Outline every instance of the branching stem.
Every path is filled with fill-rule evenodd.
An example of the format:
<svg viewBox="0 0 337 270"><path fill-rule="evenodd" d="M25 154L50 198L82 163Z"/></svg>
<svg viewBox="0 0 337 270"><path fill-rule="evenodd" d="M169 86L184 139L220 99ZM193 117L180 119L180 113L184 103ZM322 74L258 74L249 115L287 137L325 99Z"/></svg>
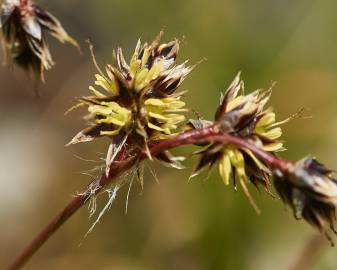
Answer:
<svg viewBox="0 0 337 270"><path fill-rule="evenodd" d="M124 160L117 159L114 165L113 169L111 169L107 177L104 173L88 185L84 191L76 195L64 209L35 237L15 260L7 270L19 270L55 232L80 208L84 205L89 197L98 193L106 186L116 179L119 175L133 167L136 163L147 159L147 155L145 152ZM252 152L267 164L275 169L286 171L292 167L292 163L279 158L261 149L254 144L241 138L228 134L219 133L216 125L204 128L187 131L170 139L155 142L151 144L150 151L153 156L163 151L171 149L182 145L208 143L215 142L222 142L232 144L249 149ZM98 187L93 195L90 191L93 184Z"/></svg>

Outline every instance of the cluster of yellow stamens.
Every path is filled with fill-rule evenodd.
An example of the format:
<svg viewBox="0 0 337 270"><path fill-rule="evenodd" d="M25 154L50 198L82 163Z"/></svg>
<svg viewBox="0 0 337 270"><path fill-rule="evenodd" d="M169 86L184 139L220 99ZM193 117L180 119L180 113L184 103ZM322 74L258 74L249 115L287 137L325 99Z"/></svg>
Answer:
<svg viewBox="0 0 337 270"><path fill-rule="evenodd" d="M95 85L88 88L94 95L80 98L79 105L87 105L91 120L93 118L94 126L82 131L73 139L72 143L94 139L93 133L97 136L115 136L119 134L128 134L128 136L141 136L144 142L148 139L162 139L177 132L185 117L182 113L186 111L185 104L181 99L184 92L177 93L176 90L192 69L186 66L186 62L177 66L175 62L179 47L179 42L175 40L167 44L160 44L161 34L150 44L138 42L134 53L129 64L127 64L120 48L113 52L113 64L106 65L104 73L93 59L99 73L95 75Z"/></svg>

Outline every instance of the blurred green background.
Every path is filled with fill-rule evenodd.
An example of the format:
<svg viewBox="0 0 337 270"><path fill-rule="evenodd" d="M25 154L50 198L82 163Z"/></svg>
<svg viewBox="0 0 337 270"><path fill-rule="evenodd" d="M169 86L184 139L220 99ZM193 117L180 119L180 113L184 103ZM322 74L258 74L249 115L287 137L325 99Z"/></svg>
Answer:
<svg viewBox="0 0 337 270"><path fill-rule="evenodd" d="M312 119L295 120L284 126L284 139L289 150L280 155L295 160L309 154L316 156L332 168L337 168L336 152L337 144L337 29L337 0L265 0L255 1L241 0L205 1L199 0L171 1L141 0L64 0L52 1L42 0L38 3L60 19L65 27L81 44L84 52L81 57L71 46L63 46L50 38L50 46L57 65L47 75L47 84L40 86L41 98L35 97L32 83L21 70L4 68L0 69L0 268L8 264L18 252L91 178L81 173L89 170L98 164L76 158L96 160L104 156L107 140L64 148L64 145L86 124L81 118L83 110L64 117L64 113L73 103L74 97L87 94L95 72L85 41L88 37L94 45L100 64L110 63L112 47L122 46L129 57L138 39L150 40L165 26L164 42L176 37L186 37L180 52L179 61L188 59L194 64L204 57L209 59L197 67L181 87L188 90L187 103L207 118L211 118L218 103L220 91L225 89L237 72L241 69L247 91L270 86L271 81L277 81L271 102L281 120L303 107L307 108L307 115L313 115ZM92 222L86 209L82 209L56 233L29 263L25 269L164 269L247 269L251 270L288 269L315 231L303 222L295 221L290 211L279 201L253 191L254 196L262 211L262 216L257 216L240 189L236 193L232 187L224 187L216 169L205 182L205 174L188 183L188 177L194 160L190 159L187 170L176 171L155 165L160 184L156 184L152 176L147 172L144 190L134 186L131 192L128 211L125 216L126 187L119 195L116 202L92 233L83 241L84 236ZM336 269L337 248L327 248L315 269ZM107 194L99 196L99 206L103 207L107 199ZM178 151L188 153L193 148L186 148Z"/></svg>

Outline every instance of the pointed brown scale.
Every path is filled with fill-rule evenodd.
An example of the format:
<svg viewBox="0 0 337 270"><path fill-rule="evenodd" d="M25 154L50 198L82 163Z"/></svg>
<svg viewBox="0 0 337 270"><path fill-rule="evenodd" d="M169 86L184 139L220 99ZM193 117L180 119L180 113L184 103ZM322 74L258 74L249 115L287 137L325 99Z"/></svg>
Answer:
<svg viewBox="0 0 337 270"><path fill-rule="evenodd" d="M164 35L164 31L162 29L152 42L149 47L153 50L151 51L154 51L159 47L160 43L161 40L163 35Z"/></svg>
<svg viewBox="0 0 337 270"><path fill-rule="evenodd" d="M225 95L223 96L219 106L215 114L215 120L218 121L223 118L226 113L227 105L229 101L230 100L237 94L241 87L241 80L240 75L241 77L241 72L239 72L236 76L235 78L226 91Z"/></svg>
<svg viewBox="0 0 337 270"><path fill-rule="evenodd" d="M245 165L245 169L250 181L254 184L254 186L258 189L259 189L261 185L265 191L269 194L271 195L271 189L270 191L271 184L270 180L269 180L271 176L271 172L269 170L267 171L260 169L252 159L250 156L245 153L243 153L245 161L246 167Z"/></svg>
<svg viewBox="0 0 337 270"><path fill-rule="evenodd" d="M190 178L192 178L199 174L204 168L210 169L217 161L219 156L219 153L209 153L208 150L205 150L202 154L201 152L201 156L197 164L193 170L191 174Z"/></svg>
<svg viewBox="0 0 337 270"><path fill-rule="evenodd" d="M310 170L313 170L325 175L330 175L334 171L328 168L323 164L318 161L314 158L313 158L308 165L307 165Z"/></svg>
<svg viewBox="0 0 337 270"><path fill-rule="evenodd" d="M310 209L304 209L302 215L305 220L310 224L315 227L320 231L322 232L324 227L324 226L321 221L319 217L316 212L315 212Z"/></svg>
<svg viewBox="0 0 337 270"><path fill-rule="evenodd" d="M152 95L154 97L167 97L173 94L180 85L184 79L184 77L174 78L170 79L169 80L167 76L162 76L153 82L149 88L149 92L148 90L147 93L148 96Z"/></svg>
<svg viewBox="0 0 337 270"><path fill-rule="evenodd" d="M80 101L86 104L94 105L98 105L102 103L103 102L113 102L117 100L118 99L114 96L99 97L95 96L84 96L80 98L79 97L79 102Z"/></svg>
<svg viewBox="0 0 337 270"><path fill-rule="evenodd" d="M120 70L121 70L125 78L127 78L129 73L129 68L130 68L127 64L124 57L122 50L122 48L118 48L116 53L114 50L116 61L117 61L117 65L119 69Z"/></svg>
<svg viewBox="0 0 337 270"><path fill-rule="evenodd" d="M90 127L87 128L81 131L77 134L74 137L67 145L75 144L83 142L87 142L92 141L97 138L102 137L101 132L103 131L107 131L110 129L110 125L106 124L100 124Z"/></svg>
<svg viewBox="0 0 337 270"><path fill-rule="evenodd" d="M179 43L176 39L175 41L172 41L167 44L163 45L158 48L158 53L157 51L158 56L162 57L165 59L170 60L172 57L174 61L175 60L177 56L179 49Z"/></svg>
<svg viewBox="0 0 337 270"><path fill-rule="evenodd" d="M108 63L107 67L112 74L114 75L117 80L120 87L124 87L125 89L129 89L130 85L128 79L128 75L122 72L122 71L115 67L109 64Z"/></svg>
<svg viewBox="0 0 337 270"><path fill-rule="evenodd" d="M232 124L234 132L236 132L240 133L244 136L246 136L252 133L256 121L256 117L257 109L255 109L255 110L249 113L245 114L240 114L240 112L235 112L238 114L234 117L232 117L233 124L232 122ZM234 115L236 113L234 112L230 112ZM227 117L223 118L226 119L226 118Z"/></svg>
<svg viewBox="0 0 337 270"><path fill-rule="evenodd" d="M287 181L283 181L283 179L281 176L280 172L274 172L274 177L273 182L274 180L274 186L277 192L281 198L286 204L291 205L292 205L292 184Z"/></svg>
<svg viewBox="0 0 337 270"><path fill-rule="evenodd" d="M156 155L155 158L161 162L165 165L169 166L167 167L172 167L178 169L182 169L186 168L180 163L181 157L180 159L175 157L168 151L164 151Z"/></svg>
<svg viewBox="0 0 337 270"><path fill-rule="evenodd" d="M37 19L41 26L62 43L67 42L68 42L79 49L80 50L79 44L78 44L76 40L69 36L57 18L47 11L41 8L35 4L32 4L33 9Z"/></svg>

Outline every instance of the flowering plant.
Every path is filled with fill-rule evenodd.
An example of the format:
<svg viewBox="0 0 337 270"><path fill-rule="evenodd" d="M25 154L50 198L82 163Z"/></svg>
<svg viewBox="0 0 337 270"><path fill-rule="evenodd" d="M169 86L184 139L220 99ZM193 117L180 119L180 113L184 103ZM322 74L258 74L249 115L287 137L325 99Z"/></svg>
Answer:
<svg viewBox="0 0 337 270"><path fill-rule="evenodd" d="M139 40L130 61L126 61L121 48L113 51L112 63L106 65L103 71L97 63L91 46L93 61L97 71L93 85L89 87L90 94L77 99L77 103L70 111L76 108L85 107L87 111L85 117L89 125L74 136L68 145L92 141L105 137L109 142L103 172L75 197L33 241L14 262L10 269L19 269L58 228L89 200L94 200L96 195L106 187L111 186L109 202L99 215L99 219L109 207L121 187L127 183L132 184L133 177L119 179L122 174L136 169L138 178L143 184L142 165L146 160L157 160L171 167L181 169L184 158L173 156L169 151L181 145L195 145L201 148L194 153L200 157L190 177L195 177L204 169L210 169L217 164L222 181L227 185L232 182L236 190L238 183L256 211L261 213L249 192L249 185L264 189L268 194L272 194L274 188L282 201L292 209L296 218L303 219L326 235L332 244L331 232L337 233L334 227L337 202L337 181L332 171L315 159L308 157L294 162L279 158L279 152L285 150L283 146L281 125L298 116L298 113L282 121L277 121L275 113L271 107L267 106L272 92L271 88L266 90L257 90L247 94L244 89L244 85L240 72L222 95L213 121L208 121L201 118L188 120L188 112L194 111L186 106L184 99L186 91L179 91L180 86L195 66L189 66L187 61L177 64L177 59L180 43L177 39L167 43L161 43L162 31L153 42L142 44ZM56 18L36 5L32 0L6 0L1 7L2 34L6 51L17 64L44 81L44 72L54 64L44 38L46 32L61 41L78 46L76 41L69 36ZM94 202L92 210L96 210Z"/></svg>

